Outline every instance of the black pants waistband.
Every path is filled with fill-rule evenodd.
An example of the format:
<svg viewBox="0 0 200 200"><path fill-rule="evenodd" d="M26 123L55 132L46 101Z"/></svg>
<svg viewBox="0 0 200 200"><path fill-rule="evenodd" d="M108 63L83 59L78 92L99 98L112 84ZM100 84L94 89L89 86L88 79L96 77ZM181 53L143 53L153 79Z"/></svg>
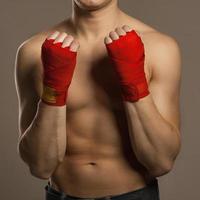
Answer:
<svg viewBox="0 0 200 200"><path fill-rule="evenodd" d="M45 187L46 196L46 200L159 200L159 188L157 179L155 178L148 184L145 187L132 191L117 195L110 195L102 197L90 198L83 198L69 195L62 192L56 190L50 186L49 181L48 183Z"/></svg>

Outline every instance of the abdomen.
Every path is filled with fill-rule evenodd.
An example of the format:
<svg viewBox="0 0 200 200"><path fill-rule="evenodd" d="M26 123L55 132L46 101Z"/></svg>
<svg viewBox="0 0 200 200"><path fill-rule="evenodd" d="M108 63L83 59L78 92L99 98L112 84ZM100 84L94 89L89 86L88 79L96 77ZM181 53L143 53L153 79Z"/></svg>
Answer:
<svg viewBox="0 0 200 200"><path fill-rule="evenodd" d="M106 110L97 106L83 108L72 113L68 113L67 126L67 144L66 155L64 161L56 170L52 177L52 180L57 187L65 192L74 196L89 197L102 196L108 194L117 194L139 188L145 185L145 180L143 174L144 168L137 160L132 149L129 136L128 129L123 110L120 109L116 111L112 110Z"/></svg>

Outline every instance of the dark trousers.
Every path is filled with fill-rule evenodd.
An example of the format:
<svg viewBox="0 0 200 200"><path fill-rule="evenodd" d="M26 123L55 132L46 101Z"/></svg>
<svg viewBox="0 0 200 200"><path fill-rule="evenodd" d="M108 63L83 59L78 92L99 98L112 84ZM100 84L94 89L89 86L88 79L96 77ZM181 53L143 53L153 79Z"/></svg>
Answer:
<svg viewBox="0 0 200 200"><path fill-rule="evenodd" d="M117 195L111 195L102 197L90 198L82 198L68 195L63 192L60 192L56 190L50 186L49 181L48 183L45 187L46 196L46 200L159 200L159 188L157 179L155 177L149 184L142 188L136 190L121 194Z"/></svg>

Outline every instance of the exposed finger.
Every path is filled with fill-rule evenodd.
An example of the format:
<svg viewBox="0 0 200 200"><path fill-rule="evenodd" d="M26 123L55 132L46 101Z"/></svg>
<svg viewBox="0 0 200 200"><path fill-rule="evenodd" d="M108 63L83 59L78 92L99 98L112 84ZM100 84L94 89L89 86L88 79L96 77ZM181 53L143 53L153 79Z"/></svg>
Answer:
<svg viewBox="0 0 200 200"><path fill-rule="evenodd" d="M115 31L119 36L123 36L126 35L126 31L120 27L117 27L115 30Z"/></svg>
<svg viewBox="0 0 200 200"><path fill-rule="evenodd" d="M121 28L126 32L131 32L133 29L127 25L125 25Z"/></svg>
<svg viewBox="0 0 200 200"><path fill-rule="evenodd" d="M110 38L113 40L115 40L119 39L119 35L114 31L111 31L109 34Z"/></svg>
<svg viewBox="0 0 200 200"><path fill-rule="evenodd" d="M70 50L74 52L77 52L80 47L80 45L78 41L77 40L73 40L71 44L70 45Z"/></svg>
<svg viewBox="0 0 200 200"><path fill-rule="evenodd" d="M68 47L69 47L73 40L74 40L73 36L69 35L67 35L64 40L62 46L63 48Z"/></svg>
<svg viewBox="0 0 200 200"><path fill-rule="evenodd" d="M58 33L60 32L56 31L52 33L47 37L48 41L50 39L54 39L60 34Z"/></svg>
<svg viewBox="0 0 200 200"><path fill-rule="evenodd" d="M108 36L107 35L104 39L104 43L107 44L112 43L112 39Z"/></svg>
<svg viewBox="0 0 200 200"><path fill-rule="evenodd" d="M67 35L67 33L63 32L59 34L56 38L54 42L55 43L61 42L62 43L66 37Z"/></svg>

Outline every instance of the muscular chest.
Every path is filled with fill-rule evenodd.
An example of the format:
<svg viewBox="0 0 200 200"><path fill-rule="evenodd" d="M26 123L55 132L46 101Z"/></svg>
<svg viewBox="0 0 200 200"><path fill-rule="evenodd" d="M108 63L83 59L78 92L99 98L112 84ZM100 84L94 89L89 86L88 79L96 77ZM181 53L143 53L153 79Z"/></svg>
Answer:
<svg viewBox="0 0 200 200"><path fill-rule="evenodd" d="M94 150L95 146L102 143L114 147L112 152L115 153L120 151L122 146L119 132L128 133L128 128L126 118L125 109L121 97L121 92L118 77L113 66L110 62L107 52L104 46L99 46L95 49L87 50L82 49L78 54L77 58L77 62L72 81L68 91L67 106L67 132L73 133L68 138L68 149L71 149L71 152L78 151L77 149L80 143L85 144L90 146L94 144ZM150 76L146 62L145 64L145 71L148 80ZM129 139L128 134L124 134L126 143L129 143Z"/></svg>
<svg viewBox="0 0 200 200"><path fill-rule="evenodd" d="M120 87L118 78L114 68L113 67L110 62L106 49L104 45L97 45L90 49L83 49L83 48L79 50L77 58L77 62L72 81L70 87L68 91L68 110L74 110L89 106L94 104L104 106L110 106L116 102L120 101ZM148 83L150 79L150 70L148 66L148 60L145 60L145 72Z"/></svg>

